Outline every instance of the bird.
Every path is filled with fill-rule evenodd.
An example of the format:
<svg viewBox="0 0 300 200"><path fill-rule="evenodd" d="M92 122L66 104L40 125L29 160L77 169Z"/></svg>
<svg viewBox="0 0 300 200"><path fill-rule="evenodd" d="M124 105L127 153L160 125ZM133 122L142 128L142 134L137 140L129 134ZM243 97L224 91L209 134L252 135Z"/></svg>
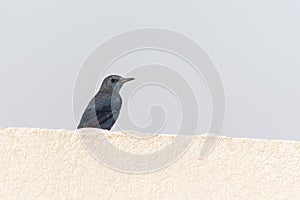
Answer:
<svg viewBox="0 0 300 200"><path fill-rule="evenodd" d="M104 79L99 90L96 94L90 101L83 114L77 129L86 128L96 128L110 130L115 123L119 115L122 104L122 99L119 93L124 83L134 80L134 78L125 78L121 76L117 75L110 75Z"/></svg>

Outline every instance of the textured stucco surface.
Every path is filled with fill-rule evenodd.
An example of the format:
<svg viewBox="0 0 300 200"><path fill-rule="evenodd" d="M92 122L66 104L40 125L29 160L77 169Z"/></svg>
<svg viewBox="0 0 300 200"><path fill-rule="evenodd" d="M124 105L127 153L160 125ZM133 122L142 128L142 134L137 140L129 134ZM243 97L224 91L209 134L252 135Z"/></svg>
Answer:
<svg viewBox="0 0 300 200"><path fill-rule="evenodd" d="M222 137L221 141L210 155L204 159L199 159L200 144L204 141L206 136L198 136L193 142L190 149L182 157L169 167L154 173L140 175L128 174L115 171L103 165L88 153L82 144L76 132L63 130L27 129L19 129L9 128L0 130L0 199L300 199L300 142L290 141L276 141L253 139L242 139ZM109 134L109 140L119 147L129 151L138 152L156 149L172 140L173 136L161 135L154 136L150 139L137 141L126 132Z"/></svg>

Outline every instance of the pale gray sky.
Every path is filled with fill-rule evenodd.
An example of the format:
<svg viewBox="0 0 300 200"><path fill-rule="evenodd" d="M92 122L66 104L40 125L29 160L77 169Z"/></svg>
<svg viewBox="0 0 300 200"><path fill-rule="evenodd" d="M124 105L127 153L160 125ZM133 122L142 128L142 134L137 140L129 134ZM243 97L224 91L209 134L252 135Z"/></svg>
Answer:
<svg viewBox="0 0 300 200"><path fill-rule="evenodd" d="M1 93L0 116L0 126L55 128L75 129L72 107L72 94L76 77L83 62L92 51L102 42L111 36L127 30L145 27L157 27L166 28L178 31L190 37L201 45L206 50L220 72L226 89L227 101L226 108L227 113L223 134L228 136L300 140L300 133L298 125L300 113L300 77L300 30L299 26L300 12L300 2L291 0L283 1L240 1L236 0L222 1L157 1L134 0L128 1L66 1L48 0L44 1L32 0L23 1L19 0L1 0L0 5L0 23L1 29L0 36L0 89Z"/></svg>

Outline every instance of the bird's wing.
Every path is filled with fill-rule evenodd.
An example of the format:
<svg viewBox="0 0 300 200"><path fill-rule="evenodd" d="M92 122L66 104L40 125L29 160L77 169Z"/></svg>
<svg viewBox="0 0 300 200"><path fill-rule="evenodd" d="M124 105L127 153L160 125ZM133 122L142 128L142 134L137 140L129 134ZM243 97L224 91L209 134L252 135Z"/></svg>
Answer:
<svg viewBox="0 0 300 200"><path fill-rule="evenodd" d="M108 94L101 94L101 97L97 98L94 97L90 102L87 107L83 115L80 123L78 127L79 128L90 127L97 128L101 128L101 124L103 124L109 119L114 117L114 114L112 110L111 101L111 96Z"/></svg>

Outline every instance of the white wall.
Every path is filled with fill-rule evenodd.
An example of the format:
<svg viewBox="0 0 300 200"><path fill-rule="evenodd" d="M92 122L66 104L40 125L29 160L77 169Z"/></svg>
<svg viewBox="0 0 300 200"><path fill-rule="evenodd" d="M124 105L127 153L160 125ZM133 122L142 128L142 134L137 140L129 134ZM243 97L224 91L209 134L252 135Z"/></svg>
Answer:
<svg viewBox="0 0 300 200"><path fill-rule="evenodd" d="M204 159L199 159L199 151L206 136L200 136L195 138L184 155L166 167L159 170L137 174L130 172L119 172L114 165L104 164L106 160L97 159L87 151L79 137L74 131L33 129L0 129L0 195L1 199L48 199L180 199L299 199L300 195L299 142L260 140L254 139L222 138L218 146ZM108 139L115 147L130 153L142 155L148 155L162 149L173 140L173 136L160 135L136 142L136 137L128 137L129 132L117 132ZM121 166L141 166L136 159L128 159L126 163L122 161ZM149 162L154 164L149 167L155 167L156 162L171 154L161 154ZM96 141L94 136L99 136L99 132L89 132L89 140ZM121 161L119 155L113 154L109 159Z"/></svg>

